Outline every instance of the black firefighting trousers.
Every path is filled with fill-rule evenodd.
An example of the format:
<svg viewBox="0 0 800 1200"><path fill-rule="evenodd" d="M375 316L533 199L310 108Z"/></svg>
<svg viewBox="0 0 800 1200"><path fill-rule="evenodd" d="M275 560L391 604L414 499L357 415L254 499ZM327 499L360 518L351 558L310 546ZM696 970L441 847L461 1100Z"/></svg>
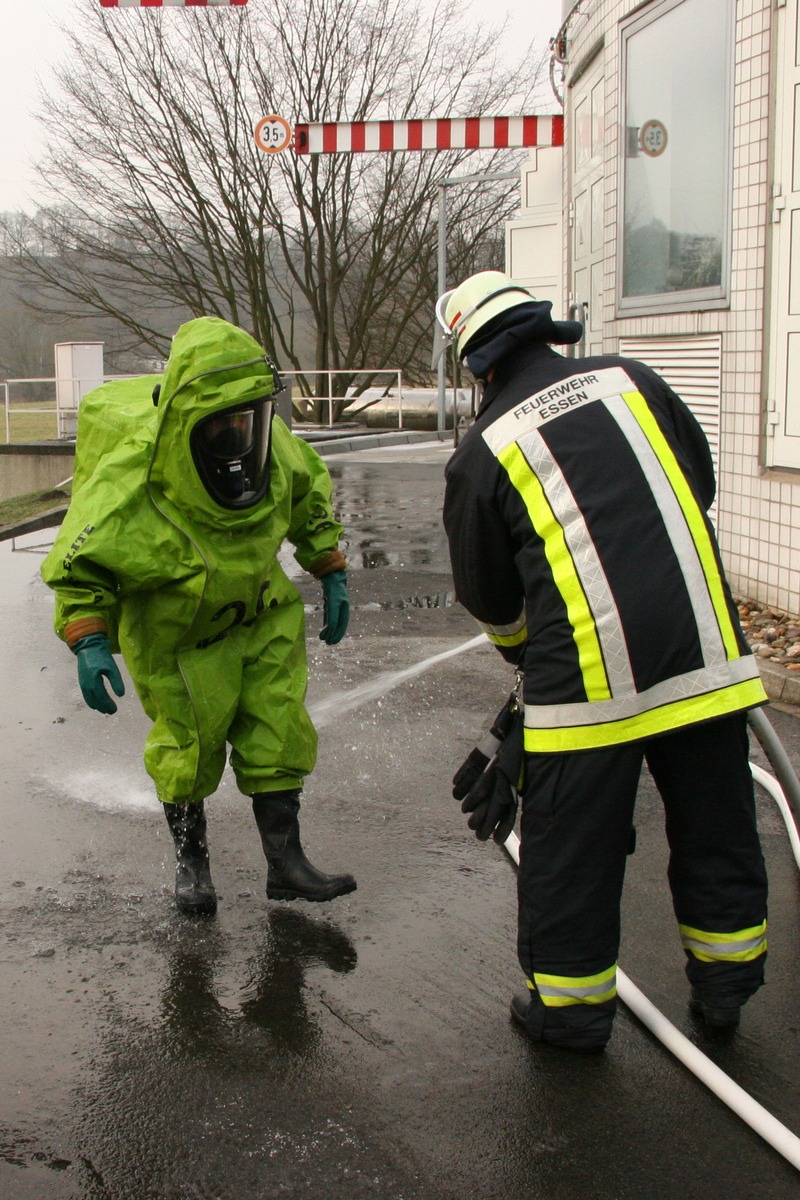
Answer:
<svg viewBox="0 0 800 1200"><path fill-rule="evenodd" d="M738 713L650 740L597 750L555 755L526 755L521 825L521 858L518 876L518 954L536 1005L545 1005L540 1017L542 1030L590 1027L596 1034L605 1021L610 1032L615 1006L615 974L620 938L620 900L642 762L647 763L663 801L670 854L668 877L686 955L686 972L691 984L723 1003L743 1003L764 981L767 878L756 825L753 783L749 767L746 713Z"/></svg>

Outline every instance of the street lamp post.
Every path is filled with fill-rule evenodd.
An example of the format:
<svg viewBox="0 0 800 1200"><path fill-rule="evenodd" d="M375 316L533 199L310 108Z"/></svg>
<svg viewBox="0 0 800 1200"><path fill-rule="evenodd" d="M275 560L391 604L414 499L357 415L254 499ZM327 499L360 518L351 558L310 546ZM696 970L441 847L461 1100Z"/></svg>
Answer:
<svg viewBox="0 0 800 1200"><path fill-rule="evenodd" d="M441 296L446 289L447 264L446 251L447 218L446 197L446 187L469 182L486 183L520 178L519 170L505 173L487 174L471 174L446 178L439 184L438 209L437 292L437 296ZM441 354L437 363L438 383L437 426L440 431L446 429L446 354ZM457 420L457 412L454 412L454 424Z"/></svg>

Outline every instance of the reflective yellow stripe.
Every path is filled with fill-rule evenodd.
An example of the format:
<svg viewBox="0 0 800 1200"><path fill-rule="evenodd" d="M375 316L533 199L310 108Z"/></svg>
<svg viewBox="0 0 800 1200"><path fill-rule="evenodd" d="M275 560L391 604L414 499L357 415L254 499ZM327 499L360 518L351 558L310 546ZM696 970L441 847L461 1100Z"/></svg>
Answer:
<svg viewBox="0 0 800 1200"><path fill-rule="evenodd" d="M763 704L767 697L760 679L752 679L707 694L678 701L620 720L601 724L566 726L550 729L524 727L524 747L528 753L555 753L574 750L599 748L657 735L677 729L683 726L715 718Z"/></svg>
<svg viewBox="0 0 800 1200"><path fill-rule="evenodd" d="M489 639L494 645L501 646L516 646L524 642L527 637L527 630L523 629L520 633L511 637L502 637L491 633L488 629L484 629Z"/></svg>
<svg viewBox="0 0 800 1200"><path fill-rule="evenodd" d="M638 391L622 395L625 401L659 460L684 514L697 550L727 656L729 660L740 657L741 653L728 608L719 568L707 527L702 513L683 472L678 464L674 454L644 398Z"/></svg>
<svg viewBox="0 0 800 1200"><path fill-rule="evenodd" d="M588 700L602 700L610 697L611 693L593 615L567 545L563 530L553 512L541 484L516 443L511 443L500 452L498 460L506 470L512 485L522 498L534 529L542 540L555 584L564 600L578 653L579 663Z"/></svg>
<svg viewBox="0 0 800 1200"><path fill-rule="evenodd" d="M604 971L586 977L568 977L534 972L533 982L528 981L529 988L536 991L546 1007L562 1007L581 1003L586 1004L596 1004L613 998L617 995L616 980L616 963Z"/></svg>
<svg viewBox="0 0 800 1200"><path fill-rule="evenodd" d="M710 932L683 925L679 926L684 948L699 960L709 962L752 961L766 952L768 946L766 935L767 923L765 919L760 925L727 933Z"/></svg>
<svg viewBox="0 0 800 1200"><path fill-rule="evenodd" d="M498 632L499 627L493 626L479 621L478 623L483 631L494 645L501 646L515 646L520 644L527 640L527 627L525 623L516 632L509 634L502 634Z"/></svg>

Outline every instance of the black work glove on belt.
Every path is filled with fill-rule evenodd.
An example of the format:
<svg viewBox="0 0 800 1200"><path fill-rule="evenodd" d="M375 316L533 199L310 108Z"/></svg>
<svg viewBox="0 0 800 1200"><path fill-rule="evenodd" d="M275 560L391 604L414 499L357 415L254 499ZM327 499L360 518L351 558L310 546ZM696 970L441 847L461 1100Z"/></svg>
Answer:
<svg viewBox="0 0 800 1200"><path fill-rule="evenodd" d="M458 772L454 780L453 797L462 800L462 812L469 814L468 825L479 841L487 841L491 835L497 844L503 845L514 827L518 809L518 789L521 785L523 762L523 711L516 711L510 726L493 759L464 795L462 773Z"/></svg>

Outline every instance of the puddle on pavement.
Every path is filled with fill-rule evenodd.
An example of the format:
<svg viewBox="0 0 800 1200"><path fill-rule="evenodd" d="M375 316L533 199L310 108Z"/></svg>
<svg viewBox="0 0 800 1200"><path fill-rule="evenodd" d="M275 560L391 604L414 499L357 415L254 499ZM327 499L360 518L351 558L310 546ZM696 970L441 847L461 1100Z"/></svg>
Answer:
<svg viewBox="0 0 800 1200"><path fill-rule="evenodd" d="M378 464L372 465L338 464L329 460L328 464L334 487L334 505L337 517L344 528L342 546L351 570L374 570L382 567L410 569L441 566L448 561L447 542L442 523L443 477L432 476L429 468L416 469L414 464Z"/></svg>

